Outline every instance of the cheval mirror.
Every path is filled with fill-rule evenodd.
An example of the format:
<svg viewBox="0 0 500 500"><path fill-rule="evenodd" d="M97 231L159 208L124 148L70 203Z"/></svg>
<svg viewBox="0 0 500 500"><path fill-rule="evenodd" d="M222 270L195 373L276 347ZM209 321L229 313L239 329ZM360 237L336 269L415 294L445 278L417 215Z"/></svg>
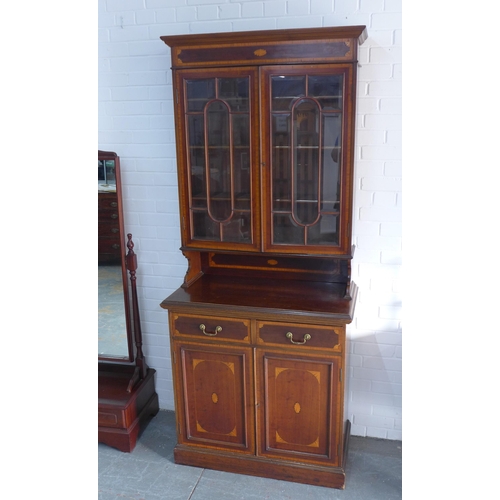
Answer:
<svg viewBox="0 0 500 500"><path fill-rule="evenodd" d="M132 235L127 233L126 249L123 217L120 167L119 158L115 152L98 151L98 362L98 441L128 453L133 450L140 430L145 422L159 411L158 397L155 391L154 370L147 366L142 349L142 337L136 283L137 257L133 249ZM130 275L130 284L127 274L127 270Z"/></svg>
<svg viewBox="0 0 500 500"><path fill-rule="evenodd" d="M116 153L99 151L98 156L98 301L99 305L98 324L99 333L98 340L98 360L132 362L134 358L131 325L130 304L128 300L129 292L127 273L124 257L126 250L123 218L120 169L120 161Z"/></svg>

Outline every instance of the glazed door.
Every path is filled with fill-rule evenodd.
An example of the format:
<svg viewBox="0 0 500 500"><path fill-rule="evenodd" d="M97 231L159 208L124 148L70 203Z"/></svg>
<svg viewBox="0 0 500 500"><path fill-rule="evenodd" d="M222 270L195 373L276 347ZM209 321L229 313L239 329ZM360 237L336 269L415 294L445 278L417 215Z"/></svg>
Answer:
<svg viewBox="0 0 500 500"><path fill-rule="evenodd" d="M182 418L177 417L182 423L181 435L179 440L180 444L196 445L243 452L254 453L255 448L253 436L254 418L251 348L214 347L203 345L177 343L176 348L177 379L182 386L176 389L181 401L176 406L182 413Z"/></svg>
<svg viewBox="0 0 500 500"><path fill-rule="evenodd" d="M260 244L258 142L258 91L256 70L251 68L232 68L212 70L183 70L176 73L176 99L180 105L176 108L176 124L184 132L178 135L177 149L178 153L183 245L191 248L258 251Z"/></svg>
<svg viewBox="0 0 500 500"><path fill-rule="evenodd" d="M341 420L340 367L340 357L334 357L327 359L309 358L287 354L268 352L257 350L258 388L257 398L259 430L258 447L258 455L286 459L335 465L339 465L341 451L339 447L341 433L340 424Z"/></svg>
<svg viewBox="0 0 500 500"><path fill-rule="evenodd" d="M264 231L264 251L276 252L322 254L348 254L350 249L350 230L347 226L352 205L352 178L347 167L353 159L353 143L351 137L353 129L353 81L351 65L317 66L283 66L263 68L261 82L262 87L263 127Z"/></svg>

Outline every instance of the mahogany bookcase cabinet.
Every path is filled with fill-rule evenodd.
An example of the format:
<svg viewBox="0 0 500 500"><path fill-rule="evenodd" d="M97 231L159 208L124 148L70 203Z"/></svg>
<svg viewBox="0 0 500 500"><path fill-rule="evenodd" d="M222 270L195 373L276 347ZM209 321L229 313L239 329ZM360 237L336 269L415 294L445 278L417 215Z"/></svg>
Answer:
<svg viewBox="0 0 500 500"><path fill-rule="evenodd" d="M189 263L183 285L160 304L168 309L178 438L174 453L176 463L339 488L343 488L350 427L344 409L347 346L345 326L353 320L357 288L350 278L354 139L357 51L367 35L364 26L300 29L160 37L171 49L178 170L182 251Z"/></svg>

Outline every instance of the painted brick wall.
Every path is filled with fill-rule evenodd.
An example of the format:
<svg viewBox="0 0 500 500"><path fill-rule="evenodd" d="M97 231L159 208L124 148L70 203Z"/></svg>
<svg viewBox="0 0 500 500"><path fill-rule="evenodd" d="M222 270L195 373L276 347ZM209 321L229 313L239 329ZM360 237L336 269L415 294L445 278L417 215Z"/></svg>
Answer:
<svg viewBox="0 0 500 500"><path fill-rule="evenodd" d="M401 0L99 0L99 105L98 148L117 152L121 158L126 232L132 232L139 263L138 287L145 352L149 364L157 370L157 388L161 408L174 409L167 315L158 304L182 283L188 263L179 251L180 241L170 55L170 49L159 39L160 35L364 24L370 36L360 49L355 172L354 241L357 248L353 264L353 278L360 289L355 320L348 328L351 344L347 405L354 435L401 440L402 334L402 308L400 272L402 254L401 131Z"/></svg>

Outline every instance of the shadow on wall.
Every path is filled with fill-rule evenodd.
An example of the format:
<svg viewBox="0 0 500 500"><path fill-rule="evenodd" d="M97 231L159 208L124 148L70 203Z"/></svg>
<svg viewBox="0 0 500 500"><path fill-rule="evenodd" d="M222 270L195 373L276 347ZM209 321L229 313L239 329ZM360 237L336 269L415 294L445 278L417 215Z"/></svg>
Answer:
<svg viewBox="0 0 500 500"><path fill-rule="evenodd" d="M359 436L402 440L402 384L401 331L359 332L353 330L348 332L348 357L347 362L349 375L346 384L346 416L351 422L351 434Z"/></svg>

